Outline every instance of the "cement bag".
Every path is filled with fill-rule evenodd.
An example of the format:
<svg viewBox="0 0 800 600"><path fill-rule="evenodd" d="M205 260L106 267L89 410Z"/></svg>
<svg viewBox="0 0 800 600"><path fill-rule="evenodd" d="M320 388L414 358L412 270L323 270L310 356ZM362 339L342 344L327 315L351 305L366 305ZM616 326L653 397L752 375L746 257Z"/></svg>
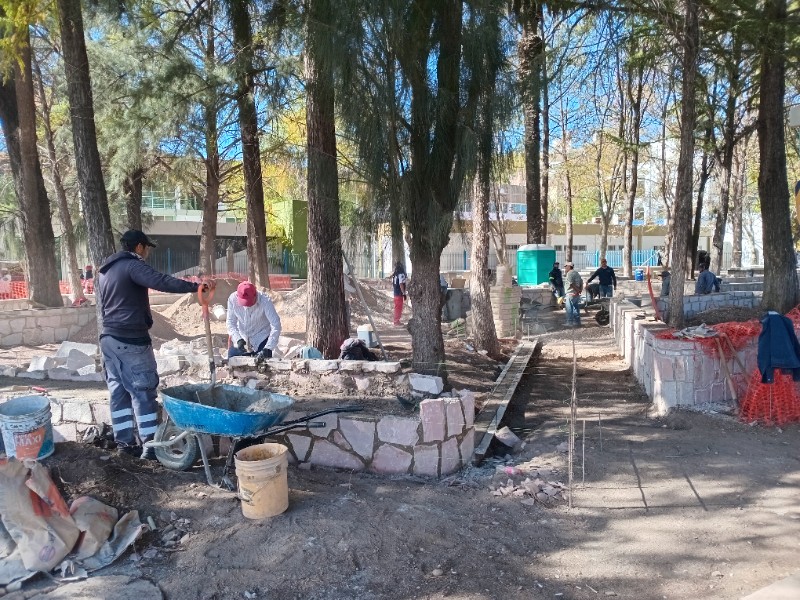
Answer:
<svg viewBox="0 0 800 600"><path fill-rule="evenodd" d="M70 507L70 513L76 525L81 532L81 538L75 550L73 560L80 561L96 554L108 539L118 519L118 511L114 508L106 505L91 497L83 496L75 500Z"/></svg>
<svg viewBox="0 0 800 600"><path fill-rule="evenodd" d="M0 514L4 526L15 542L25 568L31 571L49 571L59 564L75 545L81 533L72 518L66 505L44 466L35 462L31 464L30 471L23 463L12 458L7 461L0 461Z"/></svg>

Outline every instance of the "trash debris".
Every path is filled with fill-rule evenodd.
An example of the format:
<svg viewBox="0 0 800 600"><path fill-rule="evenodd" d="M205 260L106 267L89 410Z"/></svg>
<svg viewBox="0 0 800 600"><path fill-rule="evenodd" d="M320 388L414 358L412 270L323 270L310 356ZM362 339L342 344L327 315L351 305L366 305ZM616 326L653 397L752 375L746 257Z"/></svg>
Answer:
<svg viewBox="0 0 800 600"><path fill-rule="evenodd" d="M0 512L3 516L3 527L0 533L0 546L6 549L0 572L0 584L8 591L21 588L22 583L40 571L48 572L58 567L66 581L84 578L88 573L111 564L140 537L145 527L139 520L138 511L131 511L117 521L117 510L89 497L79 497L68 507L52 480L47 468L37 462L25 464L13 458L0 461Z"/></svg>
<svg viewBox="0 0 800 600"><path fill-rule="evenodd" d="M519 449L523 443L521 439L508 427L504 426L495 433L495 438L499 440L503 444L513 450Z"/></svg>
<svg viewBox="0 0 800 600"><path fill-rule="evenodd" d="M672 336L677 339L691 339L717 337L719 335L717 331L708 326L704 323L697 326L687 327L673 333Z"/></svg>

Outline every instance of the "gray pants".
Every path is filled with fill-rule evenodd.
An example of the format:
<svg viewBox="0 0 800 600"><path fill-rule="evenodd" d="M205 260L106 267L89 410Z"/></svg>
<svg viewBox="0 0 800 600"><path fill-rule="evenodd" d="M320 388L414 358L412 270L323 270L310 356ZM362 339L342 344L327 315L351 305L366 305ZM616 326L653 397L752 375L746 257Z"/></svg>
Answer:
<svg viewBox="0 0 800 600"><path fill-rule="evenodd" d="M140 441L144 442L152 440L158 427L158 417L159 407L156 401L159 379L152 346L131 345L107 336L100 339L100 347L105 365L106 380L110 395L110 408L115 442L121 445L133 445L137 443L134 431L134 415Z"/></svg>

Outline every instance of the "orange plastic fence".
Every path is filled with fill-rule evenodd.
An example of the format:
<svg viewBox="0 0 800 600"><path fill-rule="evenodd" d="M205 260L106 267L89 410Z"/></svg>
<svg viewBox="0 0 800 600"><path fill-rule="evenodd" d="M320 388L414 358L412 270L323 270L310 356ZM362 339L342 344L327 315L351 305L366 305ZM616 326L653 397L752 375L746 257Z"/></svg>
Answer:
<svg viewBox="0 0 800 600"><path fill-rule="evenodd" d="M797 386L793 379L791 374L785 374L778 370L775 371L774 384L761 384L761 373L757 368L751 375L746 395L740 406L740 420L748 423L757 422L769 425L782 425L792 422L800 421L800 397L798 397Z"/></svg>
<svg viewBox="0 0 800 600"><path fill-rule="evenodd" d="M27 282L23 281L12 281L9 294L0 294L0 300L5 299L24 299L29 298ZM271 289L279 291L292 290L291 280L291 276L282 274L270 274L269 276ZM248 276L238 273L221 273L214 276L217 279L231 279L241 281L246 280ZM59 282L59 289L62 294L66 295L71 293L71 286L69 281L63 280ZM84 281L84 294L94 294L93 280ZM183 277L188 281L193 281L200 282L201 278L194 276ZM162 293L153 290L151 293Z"/></svg>

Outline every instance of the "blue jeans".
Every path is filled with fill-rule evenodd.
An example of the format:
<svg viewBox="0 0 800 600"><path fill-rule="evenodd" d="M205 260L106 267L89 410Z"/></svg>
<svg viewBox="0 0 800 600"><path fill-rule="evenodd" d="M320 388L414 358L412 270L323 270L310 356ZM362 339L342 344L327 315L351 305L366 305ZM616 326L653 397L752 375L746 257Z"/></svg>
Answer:
<svg viewBox="0 0 800 600"><path fill-rule="evenodd" d="M602 285L601 283L600 288L600 297L603 298L607 297L609 298L613 297L613 285Z"/></svg>
<svg viewBox="0 0 800 600"><path fill-rule="evenodd" d="M568 324L574 323L575 324L580 325L581 323L579 307L580 300L580 296L578 295L567 294L565 298L566 320Z"/></svg>
<svg viewBox="0 0 800 600"><path fill-rule="evenodd" d="M106 380L110 395L110 409L114 439L120 445L132 446L137 443L134 428L134 416L139 438L142 443L153 439L158 426L159 407L156 399L159 380L155 358L151 345L134 345L119 341L109 336L104 336L99 340L105 368Z"/></svg>

